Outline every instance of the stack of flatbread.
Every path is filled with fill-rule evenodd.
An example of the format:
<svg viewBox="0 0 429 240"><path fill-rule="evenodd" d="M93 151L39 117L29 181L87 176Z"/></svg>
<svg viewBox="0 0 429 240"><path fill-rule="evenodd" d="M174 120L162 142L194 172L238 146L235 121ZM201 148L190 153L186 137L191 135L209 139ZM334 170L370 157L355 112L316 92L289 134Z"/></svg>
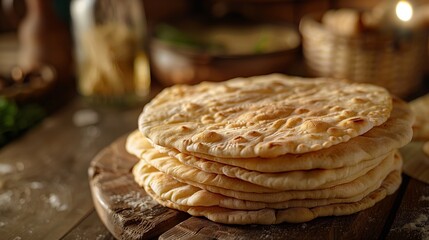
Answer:
<svg viewBox="0 0 429 240"><path fill-rule="evenodd" d="M411 101L409 105L411 109L415 116L415 121L413 125L413 139L416 143L409 147L414 148L416 155L406 161L403 167L404 173L411 177L419 180L429 185L429 93Z"/></svg>
<svg viewBox="0 0 429 240"><path fill-rule="evenodd" d="M395 191L400 186L402 159L397 149L408 143L412 137L412 113L404 102L391 96L384 88L366 84L327 79L308 79L274 74L247 78L239 78L220 83L202 83L194 86L178 85L165 89L146 105L139 119L139 130L130 134L127 140L127 150L141 159L133 169L135 179L156 201L165 206L184 211L195 216L204 216L213 221L230 224L276 224L284 222L305 222L321 216L344 215L351 214L370 207Z"/></svg>

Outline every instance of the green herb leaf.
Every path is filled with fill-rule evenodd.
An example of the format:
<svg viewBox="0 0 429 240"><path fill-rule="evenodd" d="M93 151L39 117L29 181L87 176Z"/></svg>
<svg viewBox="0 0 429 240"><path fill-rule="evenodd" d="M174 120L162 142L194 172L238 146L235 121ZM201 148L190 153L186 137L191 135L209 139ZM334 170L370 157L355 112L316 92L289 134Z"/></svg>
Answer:
<svg viewBox="0 0 429 240"><path fill-rule="evenodd" d="M46 114L43 108L36 104L30 104L19 106L14 102L0 97L0 146L5 144L41 120Z"/></svg>

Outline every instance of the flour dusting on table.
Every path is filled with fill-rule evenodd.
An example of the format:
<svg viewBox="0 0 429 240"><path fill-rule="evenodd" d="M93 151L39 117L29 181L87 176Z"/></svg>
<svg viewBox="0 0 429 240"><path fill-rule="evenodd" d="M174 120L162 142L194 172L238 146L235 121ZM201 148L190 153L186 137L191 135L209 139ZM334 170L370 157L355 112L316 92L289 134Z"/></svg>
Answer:
<svg viewBox="0 0 429 240"><path fill-rule="evenodd" d="M422 195L419 199L419 201L429 201L429 196L426 196Z"/></svg>
<svg viewBox="0 0 429 240"><path fill-rule="evenodd" d="M421 239L425 240L429 240L429 227L428 216L424 214L420 214L418 217L411 222L404 225L402 229L406 229L414 231L418 231L421 235Z"/></svg>
<svg viewBox="0 0 429 240"><path fill-rule="evenodd" d="M124 195L115 195L111 196L111 200L115 203L123 203L133 209L137 209L142 210L151 208L157 205L159 205L149 196L142 196L141 193L133 191L128 193Z"/></svg>
<svg viewBox="0 0 429 240"><path fill-rule="evenodd" d="M47 203L53 208L58 211L64 211L68 209L68 205L62 202L59 196L53 193L51 193L47 199Z"/></svg>

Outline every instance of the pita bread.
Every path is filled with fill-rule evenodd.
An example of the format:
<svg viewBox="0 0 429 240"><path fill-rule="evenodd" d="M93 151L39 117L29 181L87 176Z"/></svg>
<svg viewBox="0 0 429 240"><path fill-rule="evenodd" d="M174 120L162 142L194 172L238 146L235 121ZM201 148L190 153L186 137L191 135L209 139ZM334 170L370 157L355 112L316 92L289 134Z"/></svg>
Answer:
<svg viewBox="0 0 429 240"><path fill-rule="evenodd" d="M401 182L401 176L399 171L395 171L383 182L382 186L362 199L356 202L332 204L310 208L301 207L281 209L266 208L259 210L237 210L219 207L192 207L178 204L160 197L149 187L145 188L146 192L160 204L167 207L185 211L194 216L203 216L215 222L227 224L277 224L285 222L297 223L310 221L318 217L329 216L339 216L352 214L374 206L378 202L385 198L385 196L393 193L399 186Z"/></svg>
<svg viewBox="0 0 429 240"><path fill-rule="evenodd" d="M420 140L429 140L429 94L427 94L410 102L410 106L416 117L415 122L413 125L414 135L413 134L413 139Z"/></svg>
<svg viewBox="0 0 429 240"><path fill-rule="evenodd" d="M133 174L136 182L145 188L146 192L162 205L184 211L196 216L204 216L216 222L231 224L276 224L284 222L305 222L321 216L346 215L369 208L399 187L401 180L402 159L397 149L408 143L412 137L413 114L405 102L391 96L384 88L362 83L355 83L325 78L309 79L274 74L248 78L239 78L219 83L207 82L192 86L178 85L165 89L146 105L139 118L139 130L129 135L126 145L127 151L139 157L140 161L133 167Z"/></svg>
<svg viewBox="0 0 429 240"><path fill-rule="evenodd" d="M159 170L167 174L172 176L180 181L184 181L188 180L198 182L203 184L226 188L236 191L253 192L275 192L289 190L299 190L318 189L325 188L349 182L359 177L364 175L379 164L385 158L394 154L393 151L375 159L364 161L352 166L334 169L319 169L300 171L293 171L278 173L265 173L246 170L241 168L224 165L222 169L210 168L203 170L183 164L177 159L166 154L160 153L147 142L146 149L142 154L142 159Z"/></svg>
<svg viewBox="0 0 429 240"><path fill-rule="evenodd" d="M220 198L213 195L219 196L223 196L236 199L255 202L276 203L286 202L292 200L319 199L350 199L363 194L367 191L373 191L380 187L381 183L387 176L390 171L399 171L402 167L402 159L398 151L393 158L389 158L384 161L378 166L363 176L351 182L325 189L301 191L286 191L274 193L254 193L234 191L228 189L211 186L189 181L188 184L180 182L156 169L142 160L133 168L134 177L137 183L142 186L147 185L156 184L156 187L152 186L153 189L157 189L156 193L164 198L169 195L172 200L177 201L177 198L183 198L185 195L176 193L171 191L172 187L171 183L175 186L188 186L187 189L200 189L199 196L205 195L201 191L212 194L211 197L204 197L204 200L209 202L199 204L207 206L210 201L215 201ZM195 197L192 197L193 201L197 202ZM172 193L176 198L171 198ZM167 195L162 195L163 191ZM170 179L165 181L166 178Z"/></svg>
<svg viewBox="0 0 429 240"><path fill-rule="evenodd" d="M322 198L314 199L310 198L302 199L293 199L274 203L270 202L266 202L242 200L210 192L197 187L180 182L169 176L157 170L145 162L141 160L133 170L136 181L143 187L148 187L157 195L161 198L168 200L180 205L193 206L217 206L231 209L252 210L267 208L281 209L295 207L313 207L337 203L355 202L360 200L371 192L379 188L387 175L393 171L399 171L401 163L401 159L398 157L391 157L382 164L372 171L385 172L382 178L376 181L376 185L370 186L362 192L354 196L347 198Z"/></svg>
<svg viewBox="0 0 429 240"><path fill-rule="evenodd" d="M125 148L127 152L137 157L137 158L141 158L142 155L145 150L145 148L147 140L138 130L134 130L134 131L130 133L127 137L125 145Z"/></svg>
<svg viewBox="0 0 429 240"><path fill-rule="evenodd" d="M238 191L263 192L269 192L289 190L302 190L322 188L340 184L354 179L365 174L376 166L384 159L393 155L394 151L384 154L377 158L369 160L363 161L355 165L334 169L319 169L300 171L293 171L278 173L264 173L216 163L207 164L205 169L201 169L186 165L182 163L177 159L166 154L161 153L152 147L148 141L142 144L145 146L141 158L159 170L168 174L182 181L187 180L194 181L210 185L227 188ZM260 189L259 185L265 187Z"/></svg>
<svg viewBox="0 0 429 240"><path fill-rule="evenodd" d="M376 158L394 149L402 147L412 140L413 133L411 127L413 120L413 115L407 104L398 98L393 98L393 108L391 116L386 122L379 126L375 127L363 135L353 138L347 142L335 145L327 149L323 149L319 151L296 155L292 154L283 155L275 158L248 158L244 159L228 158L222 158L201 154L194 153L193 155L182 153L174 149L153 145L157 150L176 158L186 165L197 167L203 170L209 168L213 168L213 161L224 164L261 172L279 172L299 170L340 168L347 166L355 165L362 161ZM136 130L130 136L130 140L127 144L128 151L133 152L136 156L141 157L141 152L145 142L144 136Z"/></svg>
<svg viewBox="0 0 429 240"><path fill-rule="evenodd" d="M139 119L139 130L156 145L177 149L184 153L200 153L218 157L237 158L266 157L271 158L289 153L298 154L321 150L349 140L366 132L375 126L381 125L389 118L392 108L391 96L385 89L374 85L320 78L316 79L306 79L276 74L247 78L238 78L220 83L206 82L194 86L178 85L165 89L146 105Z"/></svg>

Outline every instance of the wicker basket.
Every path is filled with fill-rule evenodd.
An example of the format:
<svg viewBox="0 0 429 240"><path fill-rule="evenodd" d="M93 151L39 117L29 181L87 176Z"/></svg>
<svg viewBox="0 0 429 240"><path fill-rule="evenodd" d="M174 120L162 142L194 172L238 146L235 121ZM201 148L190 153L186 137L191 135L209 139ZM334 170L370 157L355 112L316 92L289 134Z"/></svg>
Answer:
<svg viewBox="0 0 429 240"><path fill-rule="evenodd" d="M346 78L358 82L362 82L371 83L385 87L394 94L399 96L404 97L415 91L421 82L424 64L426 57L426 49L427 37L425 33L418 34L414 33L400 39L396 38L392 35L377 33L363 34L356 36L341 36L324 27L320 21L321 15L317 16L307 16L302 19L300 25L300 30L303 37L303 50L305 59L308 67L312 74L319 76L326 76L338 78Z"/></svg>

